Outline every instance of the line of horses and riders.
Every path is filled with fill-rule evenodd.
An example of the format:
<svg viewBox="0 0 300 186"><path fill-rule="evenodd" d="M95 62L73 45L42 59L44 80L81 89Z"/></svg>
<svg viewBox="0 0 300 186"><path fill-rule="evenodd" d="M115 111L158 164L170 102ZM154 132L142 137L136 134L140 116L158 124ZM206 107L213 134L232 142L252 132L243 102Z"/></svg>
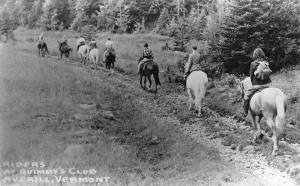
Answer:
<svg viewBox="0 0 300 186"><path fill-rule="evenodd" d="M99 60L99 53L100 53L96 42L93 38L89 44L88 45L84 37L84 36L81 35L77 41L76 46L78 54L81 60L80 63L84 65L89 65L89 62L93 64L95 69L97 69L97 67ZM106 65L106 69L110 70L109 71L109 75L112 75L114 72L114 64L116 60L116 56L115 51L113 44L113 43L110 38L108 38L105 44L105 50L103 56L103 61ZM60 54L60 58L62 61L63 56L68 59L70 54L73 50L72 49L68 44L68 43L67 39L65 35L63 35L62 39L57 41L58 43L58 49ZM49 51L46 43L44 40L44 33L43 33L38 36L38 41L37 45L38 53L39 56L44 57L47 53L49 56Z"/></svg>
<svg viewBox="0 0 300 186"><path fill-rule="evenodd" d="M285 126L285 118L287 107L287 96L279 89L273 86L272 88L270 76L272 72L269 66L268 59L262 49L258 47L253 52L253 61L250 66L250 76L239 82L239 87L243 102L243 111L242 115L245 117L249 114L253 128L258 130L255 140L263 135L260 125L260 120L264 117L268 126L270 127L273 133L273 149L272 153L275 157L278 153L278 144L280 137L284 134ZM202 71L201 65L204 57L197 51L197 46L193 46L192 51L185 66L184 79L186 88L189 98L189 104L188 109L192 110L195 105L195 111L200 118L202 114L202 105L206 92L209 87L209 81L206 73ZM140 86L144 89L146 89L146 81L149 80L149 89L151 89L152 83L151 78L152 74L155 82L155 94L157 91L157 87L161 84L159 78L159 66L154 60L154 55L147 42L145 43L139 59L138 60L138 73L140 76ZM82 62L80 63L85 64L89 61L92 61L97 67L99 52L95 40L91 41L90 45L87 45L83 35L77 40L77 50ZM114 64L116 57L114 46L110 38L109 37L105 44L105 51L103 57L107 69L112 69L111 73L113 73ZM64 37L63 40L59 42L59 48L61 55L64 54L68 57L70 50ZM43 41L42 34L39 38L38 49L42 56L48 53L47 44Z"/></svg>

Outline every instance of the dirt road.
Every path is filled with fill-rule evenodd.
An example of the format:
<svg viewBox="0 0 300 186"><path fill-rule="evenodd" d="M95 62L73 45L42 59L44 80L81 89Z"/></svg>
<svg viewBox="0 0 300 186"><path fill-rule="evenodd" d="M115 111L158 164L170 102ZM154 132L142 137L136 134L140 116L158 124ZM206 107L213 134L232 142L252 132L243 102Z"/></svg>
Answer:
<svg viewBox="0 0 300 186"><path fill-rule="evenodd" d="M272 158L264 154L261 148L266 148L267 153L271 152L270 147L270 143L263 144L256 146L247 141L253 133L249 126L228 117L223 117L206 107L204 117L198 119L195 114L187 111L187 97L185 93L181 91L176 91L179 89L177 85L172 85L163 83L157 95L142 90L139 86L137 78L118 73L111 77L107 76L107 71L102 68L98 71L85 67L80 67L77 62L62 63L52 58L42 59L56 68L62 67L67 68L75 74L87 74L94 79L93 81L97 84L108 86L115 91L120 91L127 96L133 97L137 106L161 124L168 123L172 125L180 133L194 141L201 147L202 151L194 156L198 156L197 161L191 161L193 169L185 170L179 170L183 173L168 177L155 177L148 185L246 185L279 186L283 185L288 186L297 185L296 181L290 177L287 173L292 171L290 166L283 167L282 172L273 166L273 162L281 161L290 162L293 157L298 156L294 152L281 150L280 157ZM32 57L32 53L27 53L23 51L18 51L19 58L27 58L30 56L33 60L30 65L41 63L41 60L36 57ZM1 45L0 50L0 57L7 59L9 55L11 60L13 54L9 54ZM169 170L181 168L172 166L171 162ZM133 179L129 185L137 185ZM239 136L231 140L231 136ZM243 139L240 143L235 139ZM93 111L88 113L92 115Z"/></svg>

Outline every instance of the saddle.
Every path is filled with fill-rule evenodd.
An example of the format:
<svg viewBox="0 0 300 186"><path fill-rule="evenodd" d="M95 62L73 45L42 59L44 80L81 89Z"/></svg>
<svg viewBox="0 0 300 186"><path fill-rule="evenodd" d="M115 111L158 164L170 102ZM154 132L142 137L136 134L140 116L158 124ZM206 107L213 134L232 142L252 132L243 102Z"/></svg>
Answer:
<svg viewBox="0 0 300 186"><path fill-rule="evenodd" d="M39 41L38 44L38 48L42 48L45 44L45 42L43 41Z"/></svg>
<svg viewBox="0 0 300 186"><path fill-rule="evenodd" d="M78 46L77 47L77 52L81 46L85 45L85 42L80 42Z"/></svg>
<svg viewBox="0 0 300 186"><path fill-rule="evenodd" d="M144 65L142 64L148 63L153 61L153 59L147 58L141 58L138 60L138 64Z"/></svg>
<svg viewBox="0 0 300 186"><path fill-rule="evenodd" d="M269 88L269 85L254 85L253 87L248 90L249 91L251 91L251 94L249 96L249 100L251 100L254 95L258 93L267 88Z"/></svg>
<svg viewBox="0 0 300 186"><path fill-rule="evenodd" d="M66 41L62 42L60 44L60 50L62 50L62 48L65 44L66 48L70 49L69 48L69 47Z"/></svg>
<svg viewBox="0 0 300 186"><path fill-rule="evenodd" d="M115 50L112 48L108 48L105 52L105 57L111 56L115 56Z"/></svg>
<svg viewBox="0 0 300 186"><path fill-rule="evenodd" d="M140 66L140 71L142 71L146 70L146 64L154 62L152 61L154 60L145 58L139 62Z"/></svg>

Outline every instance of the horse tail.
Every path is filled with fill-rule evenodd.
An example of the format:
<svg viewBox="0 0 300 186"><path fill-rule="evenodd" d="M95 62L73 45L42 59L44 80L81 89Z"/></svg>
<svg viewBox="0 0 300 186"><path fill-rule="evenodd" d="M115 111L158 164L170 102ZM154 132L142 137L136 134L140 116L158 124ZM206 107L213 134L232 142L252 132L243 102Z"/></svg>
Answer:
<svg viewBox="0 0 300 186"><path fill-rule="evenodd" d="M49 52L46 42L45 44L45 48L47 53L49 54Z"/></svg>
<svg viewBox="0 0 300 186"><path fill-rule="evenodd" d="M205 95L207 88L209 88L209 84L207 76L204 72L203 75L204 76L200 78L203 78L204 84L201 83L199 87L198 94L200 97L198 97L202 99L206 96Z"/></svg>
<svg viewBox="0 0 300 186"><path fill-rule="evenodd" d="M277 115L275 119L275 126L278 133L279 134L283 134L285 129L285 118L286 106L286 102L283 96L279 95L278 94L275 98L276 107L277 111Z"/></svg>
<svg viewBox="0 0 300 186"><path fill-rule="evenodd" d="M159 78L159 69L158 65L155 65L154 68L154 72L153 73L154 79L157 85L161 85Z"/></svg>
<svg viewBox="0 0 300 186"><path fill-rule="evenodd" d="M94 58L94 63L97 64L98 64L98 55L95 55Z"/></svg>

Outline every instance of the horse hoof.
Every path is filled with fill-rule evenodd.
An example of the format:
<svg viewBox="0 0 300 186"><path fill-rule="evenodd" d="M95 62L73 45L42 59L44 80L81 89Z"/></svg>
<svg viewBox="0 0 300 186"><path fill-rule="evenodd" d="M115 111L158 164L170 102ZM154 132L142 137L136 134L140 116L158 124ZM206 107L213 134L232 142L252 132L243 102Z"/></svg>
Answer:
<svg viewBox="0 0 300 186"><path fill-rule="evenodd" d="M278 154L278 150L273 150L272 154L273 156L277 156Z"/></svg>
<svg viewBox="0 0 300 186"><path fill-rule="evenodd" d="M259 139L263 137L263 133L261 131L257 131L255 134L255 139Z"/></svg>

